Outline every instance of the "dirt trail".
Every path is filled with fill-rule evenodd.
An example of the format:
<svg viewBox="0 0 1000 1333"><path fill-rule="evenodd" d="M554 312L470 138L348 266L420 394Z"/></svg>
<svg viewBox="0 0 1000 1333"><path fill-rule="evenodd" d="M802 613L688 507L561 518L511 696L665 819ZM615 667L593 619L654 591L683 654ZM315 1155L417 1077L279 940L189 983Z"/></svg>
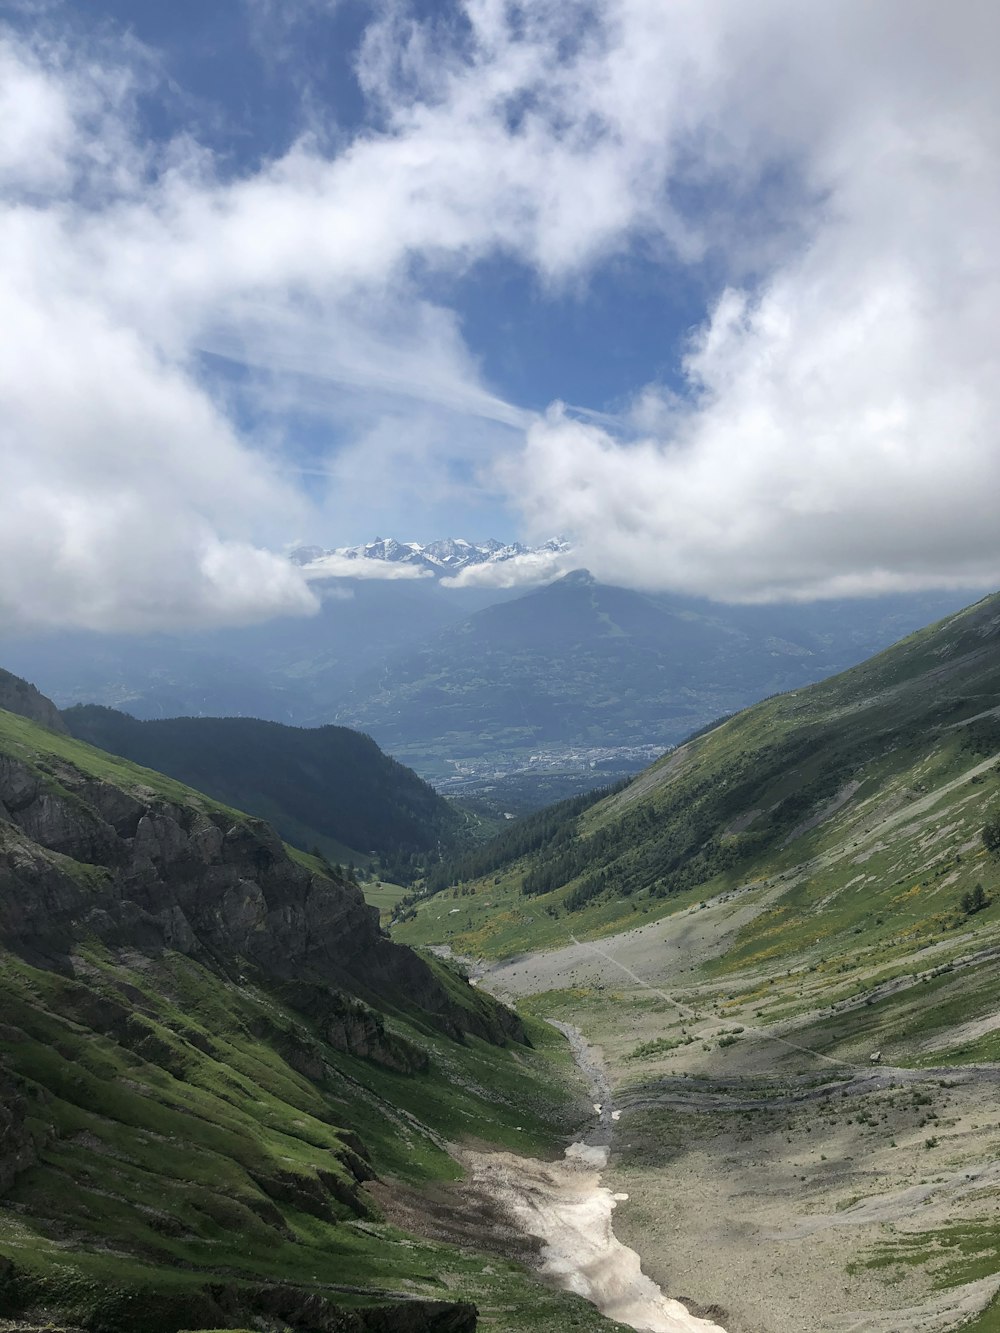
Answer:
<svg viewBox="0 0 1000 1333"><path fill-rule="evenodd" d="M570 934L568 944L558 948L476 966L476 980L498 997L510 999L568 986L604 984L611 979L610 968L636 979L632 969L640 969L648 980L638 979L643 986L668 974L676 978L684 969L722 952L735 934L758 915L787 885L754 884L731 890L707 902L706 910L684 909L594 942L580 941ZM683 1013L691 1014L689 1005L663 991L662 998Z"/></svg>

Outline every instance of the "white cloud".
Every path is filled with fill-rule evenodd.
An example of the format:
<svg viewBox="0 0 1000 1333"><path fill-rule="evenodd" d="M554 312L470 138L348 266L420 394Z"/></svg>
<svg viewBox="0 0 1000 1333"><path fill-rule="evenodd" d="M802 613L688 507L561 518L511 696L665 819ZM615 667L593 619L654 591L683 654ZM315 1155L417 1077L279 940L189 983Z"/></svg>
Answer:
<svg viewBox="0 0 1000 1333"><path fill-rule="evenodd" d="M740 61L720 70L713 103L694 110L729 130L723 86L742 115L750 161L762 171L777 121L809 188L800 244L752 288L728 287L692 344L685 368L692 396L687 407L647 389L632 416L638 442L573 419L558 408L531 428L521 464L507 474L509 487L523 497L530 531L540 534L556 527L577 539L580 559L604 579L738 599L833 596L890 590L1000 583L1000 532L994 512L1000 485L1000 260L993 240L1000 217L1000 94L986 54L1000 36L1000 11L973 4L949 16L934 5L826 8L771 6L784 24L768 36L767 9L746 7L759 25L757 52L744 40L729 54Z"/></svg>
<svg viewBox="0 0 1000 1333"><path fill-rule="evenodd" d="M307 611L316 605L302 574L268 551L308 525L307 505L292 483L295 443L273 435L266 449L237 425L242 389L205 381L201 353L221 353L251 369L253 393L323 418L348 444L317 464L333 478L328 513L356 512L370 501L375 464L381 501L403 511L415 484L421 497L482 491L486 467L528 425L525 453L498 471L535 534L565 530L599 576L736 597L797 596L997 578L1000 552L990 509L999 479L998 87L993 70L1000 11L977 0L948 12L926 0L808 6L784 0L741 6L722 0L605 0L582 27L579 9L540 1L516 17L492 0L469 0L462 46L386 4L365 41L360 75L385 124L332 151L311 137L250 175L228 176L205 148L184 139L155 150L136 136L133 98L143 55L130 43L85 50L49 38L0 46L2 307L0 334L0 620L8 624L61 623L129 627ZM609 255L633 246L695 264L706 257L727 286L687 359L688 405L645 390L628 423L637 443L555 411L534 422L485 386L452 314L425 294L419 274L446 272L455 281L481 257L512 255L549 284L581 282Z"/></svg>
<svg viewBox="0 0 1000 1333"><path fill-rule="evenodd" d="M57 79L48 74L28 52L22 52L9 40L0 43L0 123L4 127L0 139L0 182L5 188L18 187L31 190L43 190L66 185L69 151L73 137L73 119L65 92Z"/></svg>
<svg viewBox="0 0 1000 1333"><path fill-rule="evenodd" d="M334 551L302 566L302 572L308 581L322 581L334 579L351 579L385 581L422 579L433 577L430 571L417 566L361 557L348 557Z"/></svg>
<svg viewBox="0 0 1000 1333"><path fill-rule="evenodd" d="M505 589L536 586L553 581L581 563L577 553L569 550L551 551L542 550L529 552L505 559L466 566L456 574L440 579L443 586L453 588L475 587Z"/></svg>

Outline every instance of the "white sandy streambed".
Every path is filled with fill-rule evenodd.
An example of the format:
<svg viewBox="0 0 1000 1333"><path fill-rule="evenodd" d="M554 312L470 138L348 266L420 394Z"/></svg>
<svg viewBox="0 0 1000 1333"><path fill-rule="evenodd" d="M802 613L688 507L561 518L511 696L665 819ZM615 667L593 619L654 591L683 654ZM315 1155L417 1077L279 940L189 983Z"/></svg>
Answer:
<svg viewBox="0 0 1000 1333"><path fill-rule="evenodd" d="M614 1115L610 1103L610 1091L595 1052L575 1029L556 1023L571 1041L575 1058L591 1084L598 1124L585 1142L571 1144L562 1161L548 1162L502 1153L462 1152L473 1192L487 1196L521 1232L542 1241L540 1273L554 1284L588 1299L606 1316L646 1333L726 1333L719 1325L691 1314L680 1302L667 1298L650 1278L642 1273L639 1254L620 1243L613 1232L612 1215L617 1203L628 1198L600 1186L601 1172L608 1160Z"/></svg>

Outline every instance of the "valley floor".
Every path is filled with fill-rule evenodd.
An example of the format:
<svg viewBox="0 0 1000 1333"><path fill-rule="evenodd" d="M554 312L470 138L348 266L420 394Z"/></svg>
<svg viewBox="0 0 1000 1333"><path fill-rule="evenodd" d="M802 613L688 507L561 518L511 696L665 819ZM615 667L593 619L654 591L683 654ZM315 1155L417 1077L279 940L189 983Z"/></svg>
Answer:
<svg viewBox="0 0 1000 1333"><path fill-rule="evenodd" d="M778 984L788 1016L760 1024L760 996L713 968L740 929L770 904L779 886L759 885L618 935L479 968L479 984L535 1013L576 1024L603 1053L621 1115L603 1184L623 1196L613 1220L618 1239L640 1253L644 1270L669 1294L713 1315L728 1333L940 1333L959 1328L1000 1329L987 1307L1000 1287L1000 1122L1000 1064L947 1059L963 1043L976 1043L997 1029L992 950L978 947L963 966L961 938L949 944L947 966L936 967L933 949L925 951L919 967L888 982L874 974L858 997L831 1002L828 989L811 995L808 977L757 979L773 1005ZM940 989L939 1023L926 1017L930 989ZM916 997L921 1002L922 1024L906 1017ZM953 1015L975 1011L977 1018L956 1023Z"/></svg>

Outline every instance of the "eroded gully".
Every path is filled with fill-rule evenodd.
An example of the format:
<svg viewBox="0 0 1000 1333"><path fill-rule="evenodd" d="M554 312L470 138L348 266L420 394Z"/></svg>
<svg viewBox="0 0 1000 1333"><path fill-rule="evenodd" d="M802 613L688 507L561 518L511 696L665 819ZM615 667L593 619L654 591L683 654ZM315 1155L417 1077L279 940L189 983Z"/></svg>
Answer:
<svg viewBox="0 0 1000 1333"><path fill-rule="evenodd" d="M681 1303L664 1295L654 1281L642 1273L640 1256L616 1239L611 1221L617 1203L627 1198L601 1186L601 1172L607 1163L617 1114L613 1109L610 1084L598 1052L570 1025L550 1020L568 1039L576 1062L588 1082L596 1116L593 1127L583 1140L567 1147L563 1161L546 1162L505 1153L463 1152L473 1191L489 1197L520 1232L541 1242L540 1273L545 1279L592 1302L603 1314L644 1333L726 1333L719 1325L691 1314Z"/></svg>

